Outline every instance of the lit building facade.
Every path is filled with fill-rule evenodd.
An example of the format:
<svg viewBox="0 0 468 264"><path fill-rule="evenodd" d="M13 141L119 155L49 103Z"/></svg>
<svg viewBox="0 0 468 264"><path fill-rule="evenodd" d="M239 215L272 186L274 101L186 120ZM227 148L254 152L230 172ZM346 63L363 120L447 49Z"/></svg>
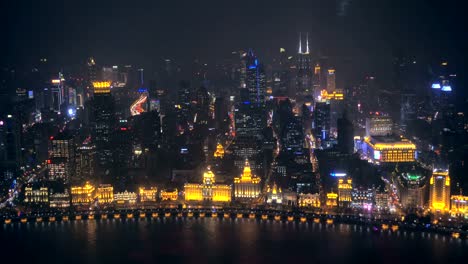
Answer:
<svg viewBox="0 0 468 264"><path fill-rule="evenodd" d="M234 178L234 199L247 199L258 198L260 194L260 178L252 174L250 165L247 159L245 163L242 175Z"/></svg>
<svg viewBox="0 0 468 264"><path fill-rule="evenodd" d="M112 203L114 200L114 190L112 185L108 184L101 184L97 189L97 196L99 203Z"/></svg>
<svg viewBox="0 0 468 264"><path fill-rule="evenodd" d="M270 203L281 204L283 201L283 194L281 188L276 185L276 183L275 182L271 188L269 187L271 186L267 186L267 201L265 202Z"/></svg>
<svg viewBox="0 0 468 264"><path fill-rule="evenodd" d="M126 191L124 192L119 192L114 194L114 199L117 205L131 205L136 204L137 198L137 194L134 192L130 192Z"/></svg>
<svg viewBox="0 0 468 264"><path fill-rule="evenodd" d="M372 209L375 203L375 191L372 189L368 189L355 188L352 192L352 207L359 209L373 210Z"/></svg>
<svg viewBox="0 0 468 264"><path fill-rule="evenodd" d="M311 193L306 194L300 193L298 199L298 203L299 207L319 208L320 208L321 204L320 200L320 196L318 193L314 194L309 194Z"/></svg>
<svg viewBox="0 0 468 264"><path fill-rule="evenodd" d="M431 210L439 212L447 212L450 208L450 178L448 170L434 170L434 171L430 179L429 186L430 190L429 201L429 206Z"/></svg>
<svg viewBox="0 0 468 264"><path fill-rule="evenodd" d="M330 208L337 207L338 205L338 194L333 192L331 192L326 194L326 206Z"/></svg>
<svg viewBox="0 0 468 264"><path fill-rule="evenodd" d="M157 194L157 187L152 187L148 188L140 187L139 190L139 196L140 202L156 202Z"/></svg>
<svg viewBox="0 0 468 264"><path fill-rule="evenodd" d="M70 195L68 191L66 189L64 193L51 193L49 197L49 206L52 208L68 208L70 205Z"/></svg>
<svg viewBox="0 0 468 264"><path fill-rule="evenodd" d="M375 162L387 163L404 162L415 162L416 145L407 139L398 137L390 136L386 137L380 136L375 136L373 137L366 137L362 146L363 148L363 152L367 155L368 159L372 160Z"/></svg>
<svg viewBox="0 0 468 264"><path fill-rule="evenodd" d="M374 112L376 113L372 113L370 117L366 118L366 135L367 137L376 136L385 136L393 134L393 121L390 116L387 115L379 112Z"/></svg>
<svg viewBox="0 0 468 264"><path fill-rule="evenodd" d="M93 202L95 197L95 187L88 182L83 186L72 186L71 188L72 204L76 205L77 204L87 204Z"/></svg>
<svg viewBox="0 0 468 264"><path fill-rule="evenodd" d="M338 205L341 207L349 207L352 201L352 180L353 179L349 178L347 179L339 179L338 182Z"/></svg>
<svg viewBox="0 0 468 264"><path fill-rule="evenodd" d="M176 201L178 198L178 189L174 189L170 190L166 189L167 190L161 190L160 195L162 201Z"/></svg>
<svg viewBox="0 0 468 264"><path fill-rule="evenodd" d="M31 186L27 186L26 188L25 186L25 195L24 202L27 203L49 203L49 197L48 188L46 187L42 187L36 188Z"/></svg>
<svg viewBox="0 0 468 264"><path fill-rule="evenodd" d="M456 195L452 195L451 198L451 214L452 216L468 218L468 196Z"/></svg>
<svg viewBox="0 0 468 264"><path fill-rule="evenodd" d="M215 184L215 176L209 167L203 174L203 184L189 183L184 184L185 199L187 201L202 201L225 202L230 202L232 194L232 187L229 185L219 184Z"/></svg>
<svg viewBox="0 0 468 264"><path fill-rule="evenodd" d="M397 188L400 200L401 207L408 209L413 208L422 208L425 204L424 198L426 193L426 177L422 175L415 173L402 173L397 179Z"/></svg>

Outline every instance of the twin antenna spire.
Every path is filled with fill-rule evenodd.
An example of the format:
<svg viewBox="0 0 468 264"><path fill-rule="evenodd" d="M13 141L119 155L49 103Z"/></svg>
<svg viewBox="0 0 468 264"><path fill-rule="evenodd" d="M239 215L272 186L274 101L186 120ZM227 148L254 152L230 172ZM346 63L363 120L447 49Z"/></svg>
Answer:
<svg viewBox="0 0 468 264"><path fill-rule="evenodd" d="M308 31L306 34L306 52L302 52L302 43L301 32L299 32L299 48L298 53L301 54L309 54L310 51L309 50Z"/></svg>

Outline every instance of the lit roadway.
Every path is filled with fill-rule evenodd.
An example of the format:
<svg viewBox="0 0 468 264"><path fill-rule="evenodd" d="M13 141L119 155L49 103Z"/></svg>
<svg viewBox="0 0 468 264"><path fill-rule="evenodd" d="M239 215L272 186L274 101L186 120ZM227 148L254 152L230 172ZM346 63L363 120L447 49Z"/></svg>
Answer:
<svg viewBox="0 0 468 264"><path fill-rule="evenodd" d="M0 203L0 208L4 208L7 204L12 204L14 200L18 197L19 192L20 192L23 185L24 184L30 183L34 181L35 180L37 176L42 174L46 171L47 167L46 163L45 162L34 168L29 170L23 173L23 175L18 178L13 190L12 190L10 195L4 202Z"/></svg>
<svg viewBox="0 0 468 264"><path fill-rule="evenodd" d="M147 101L147 97L148 97L146 93L142 93L139 98L131 105L130 110L132 116L138 115L144 112L142 105L143 104Z"/></svg>

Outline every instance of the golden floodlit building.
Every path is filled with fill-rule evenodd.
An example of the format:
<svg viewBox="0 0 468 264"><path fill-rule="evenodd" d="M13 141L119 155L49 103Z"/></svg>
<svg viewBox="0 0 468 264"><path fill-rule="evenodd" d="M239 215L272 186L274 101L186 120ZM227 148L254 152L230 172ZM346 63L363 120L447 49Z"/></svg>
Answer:
<svg viewBox="0 0 468 264"><path fill-rule="evenodd" d="M156 202L157 194L157 187L149 187L151 188L140 187L139 190L139 194L140 202Z"/></svg>
<svg viewBox="0 0 468 264"><path fill-rule="evenodd" d="M86 182L84 186L72 186L71 189L72 203L75 204L84 204L93 202L94 198L95 191L95 187L88 182Z"/></svg>
<svg viewBox="0 0 468 264"><path fill-rule="evenodd" d="M451 198L451 215L454 216L460 216L466 218L468 218L468 196L456 195L452 195Z"/></svg>
<svg viewBox="0 0 468 264"><path fill-rule="evenodd" d="M114 200L114 193L113 186L109 184L100 184L97 190L97 196L99 203L112 203Z"/></svg>
<svg viewBox="0 0 468 264"><path fill-rule="evenodd" d="M174 189L170 190L171 189L164 189L166 190L161 190L160 195L162 201L176 201L178 198L178 189Z"/></svg>
<svg viewBox="0 0 468 264"><path fill-rule="evenodd" d="M333 192L329 192L331 193L327 193L326 196L327 197L326 204L327 207L335 207L339 204L337 202L338 194Z"/></svg>
<svg viewBox="0 0 468 264"><path fill-rule="evenodd" d="M191 183L187 183L184 185L185 201L204 201L223 202L227 202L231 201L232 191L232 187L229 185L219 184L215 184L215 176L209 166L203 175L203 184Z"/></svg>
<svg viewBox="0 0 468 264"><path fill-rule="evenodd" d="M370 159L377 162L387 163L400 162L415 162L416 145L409 140L402 137L392 136L374 136L364 138L363 151L368 157Z"/></svg>
<svg viewBox="0 0 468 264"><path fill-rule="evenodd" d="M25 188L25 195L24 202L29 203L48 203L49 201L49 197L48 188L46 187L42 187L36 188L29 186Z"/></svg>
<svg viewBox="0 0 468 264"><path fill-rule="evenodd" d="M213 157L214 155L214 158L223 158L224 156L224 147L219 143L218 143L216 148L216 152L215 150Z"/></svg>
<svg viewBox="0 0 468 264"><path fill-rule="evenodd" d="M234 177L234 197L237 199L247 199L258 198L260 194L260 178L252 174L250 165L248 160L246 160L242 174L240 177Z"/></svg>
<svg viewBox="0 0 468 264"><path fill-rule="evenodd" d="M267 203L272 203L281 204L283 201L283 194L281 188L276 185L276 183L275 182L271 188L269 187L271 186L267 186Z"/></svg>
<svg viewBox="0 0 468 264"><path fill-rule="evenodd" d="M430 188L429 205L430 209L434 211L447 212L450 208L450 178L448 170L434 170L429 183L430 183L429 188Z"/></svg>
<svg viewBox="0 0 468 264"><path fill-rule="evenodd" d="M352 201L352 180L353 179L349 178L347 179L339 179L338 182L338 203L340 207L349 207Z"/></svg>

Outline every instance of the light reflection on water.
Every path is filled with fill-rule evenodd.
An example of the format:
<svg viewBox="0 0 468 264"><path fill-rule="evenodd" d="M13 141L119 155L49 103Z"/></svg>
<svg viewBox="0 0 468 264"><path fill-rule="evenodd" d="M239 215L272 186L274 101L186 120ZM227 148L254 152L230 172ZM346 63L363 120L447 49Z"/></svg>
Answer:
<svg viewBox="0 0 468 264"><path fill-rule="evenodd" d="M329 262L359 262L366 258L366 262L403 263L417 260L417 263L460 263L459 258L468 252L468 241L434 234L402 231L393 232L389 230L377 232L363 226L342 224L329 225L322 223L279 222L272 220L245 219L179 218L158 218L154 219L111 219L105 220L15 224L0 226L0 242L8 241L1 251L23 256L25 262L43 263L53 255L55 262L65 261L73 257L72 263L123 263L129 261L140 263L154 263L169 258L174 262L203 263L223 262L236 263L270 263L302 261L318 263Z"/></svg>

